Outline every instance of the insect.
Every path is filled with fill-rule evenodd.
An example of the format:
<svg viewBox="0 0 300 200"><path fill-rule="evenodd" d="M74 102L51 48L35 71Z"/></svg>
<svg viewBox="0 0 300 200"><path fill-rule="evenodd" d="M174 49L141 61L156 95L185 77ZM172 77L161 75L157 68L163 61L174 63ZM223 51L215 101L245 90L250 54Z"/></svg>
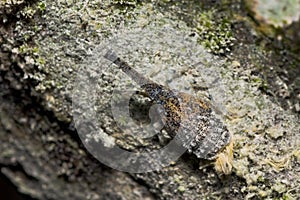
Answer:
<svg viewBox="0 0 300 200"><path fill-rule="evenodd" d="M162 85L156 83L145 77L141 74L131 67L111 50L108 50L103 57L116 65L142 88L152 101L160 105L164 108L164 112L165 128L171 137L175 137L177 132L180 131L184 133L180 138L183 142L183 146L190 152L194 154L199 158L215 161L215 168L217 172L225 174L230 174L232 169L233 153L233 142L232 137L227 128L217 116L214 111L210 103L197 98L192 95L174 90Z"/></svg>

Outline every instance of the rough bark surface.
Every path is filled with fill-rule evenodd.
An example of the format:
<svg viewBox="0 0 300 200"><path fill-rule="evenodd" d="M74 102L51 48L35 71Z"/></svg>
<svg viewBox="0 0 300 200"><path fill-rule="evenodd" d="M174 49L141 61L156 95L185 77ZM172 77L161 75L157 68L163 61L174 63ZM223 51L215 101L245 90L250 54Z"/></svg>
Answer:
<svg viewBox="0 0 300 200"><path fill-rule="evenodd" d="M275 32L268 37L260 32L262 27L257 28L252 19L247 16L248 11L240 1L219 2L203 4L196 1L185 2L169 1L158 2L138 1L25 1L1 1L0 6L1 19L0 36L0 164L1 174L5 175L26 198L39 199L272 199L299 199L300 172L299 77L300 70L299 51L299 41L296 36L299 31L299 21L287 27L285 31L266 26ZM117 171L102 164L91 155L85 148L77 133L73 123L72 96L77 72L95 47L103 40L123 29L129 30L149 26L151 30L151 23L155 27L165 24L170 24L182 35L196 35L199 39L196 44L210 51L199 60L208 63L206 67L221 74L226 97L223 103L226 108L234 117L224 121L235 138L233 173L228 176L218 176L212 166L190 154L184 154L178 161L159 171L142 174L131 174ZM162 79L169 76L180 77L183 82L196 83L200 80L201 72L197 67L188 67L175 74L169 73L177 70L175 61L170 61L161 55L161 61L150 61L146 64L142 58L136 70L151 69L151 63L169 61L167 70L160 68L154 69L157 73L151 77L165 84ZM99 101L94 108L98 112L102 131L117 138L120 146L130 149L150 144L129 141L122 135L113 135L121 131L111 123L113 119L110 112L101 111L106 102ZM108 77L114 77L114 71L106 73L103 79L99 81L101 95L104 97L115 88ZM279 35L283 40L275 39Z"/></svg>

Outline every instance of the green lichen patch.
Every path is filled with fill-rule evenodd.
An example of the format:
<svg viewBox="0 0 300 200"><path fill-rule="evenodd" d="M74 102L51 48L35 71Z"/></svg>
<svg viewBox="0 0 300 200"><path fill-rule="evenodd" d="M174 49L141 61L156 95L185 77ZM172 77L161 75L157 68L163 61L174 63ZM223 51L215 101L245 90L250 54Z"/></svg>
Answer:
<svg viewBox="0 0 300 200"><path fill-rule="evenodd" d="M198 42L207 48L213 53L218 54L224 54L229 53L231 48L234 44L235 39L232 33L231 26L229 19L225 17L220 19L215 18L216 14L214 10L212 10L205 12L201 13L196 22L196 26L197 32L198 33L200 37Z"/></svg>

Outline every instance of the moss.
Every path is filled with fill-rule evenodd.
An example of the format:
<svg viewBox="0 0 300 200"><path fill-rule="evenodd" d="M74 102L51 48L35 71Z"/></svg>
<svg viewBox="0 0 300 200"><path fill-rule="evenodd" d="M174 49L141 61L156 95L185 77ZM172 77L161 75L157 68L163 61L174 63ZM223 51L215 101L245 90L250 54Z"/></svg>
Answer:
<svg viewBox="0 0 300 200"><path fill-rule="evenodd" d="M41 57L38 57L37 60L36 60L39 65L44 65L46 62L45 58Z"/></svg>
<svg viewBox="0 0 300 200"><path fill-rule="evenodd" d="M44 2L39 2L37 5L38 10L42 12L44 12L46 9L46 3Z"/></svg>
<svg viewBox="0 0 300 200"><path fill-rule="evenodd" d="M215 13L216 11L212 10L205 12L201 13L199 17L198 18L196 28L198 33L200 37L198 42L207 48L212 52L216 54L225 54L229 52L230 52L230 48L233 46L235 39L233 36L231 28L230 20L229 19L225 17L221 18L218 20Z"/></svg>
<svg viewBox="0 0 300 200"><path fill-rule="evenodd" d="M38 46L30 46L26 43L22 45L17 49L16 48L15 53L18 53L24 56L28 56L32 59L31 60L33 59L33 63L32 61L31 64L34 64L40 67L44 65L45 65L46 61L45 57L41 56L40 54L40 50Z"/></svg>
<svg viewBox="0 0 300 200"><path fill-rule="evenodd" d="M36 12L36 11L33 7L29 6L27 6L21 11L21 15L26 18L32 18Z"/></svg>
<svg viewBox="0 0 300 200"><path fill-rule="evenodd" d="M19 53L26 55L31 55L29 54L37 55L38 51L39 53L39 48L36 46L29 46L29 45L25 43L26 44L21 45L19 48Z"/></svg>
<svg viewBox="0 0 300 200"><path fill-rule="evenodd" d="M296 198L291 195L292 194L286 193L282 195L282 199L285 200L296 200Z"/></svg>

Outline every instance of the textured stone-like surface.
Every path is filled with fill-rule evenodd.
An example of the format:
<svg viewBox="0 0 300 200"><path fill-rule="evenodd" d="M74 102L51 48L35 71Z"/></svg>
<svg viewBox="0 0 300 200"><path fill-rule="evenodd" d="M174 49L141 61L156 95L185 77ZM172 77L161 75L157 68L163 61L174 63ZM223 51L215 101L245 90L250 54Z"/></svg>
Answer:
<svg viewBox="0 0 300 200"><path fill-rule="evenodd" d="M5 14L14 18L1 16L1 67L1 127L0 131L1 147L1 170L22 192L39 199L55 199L59 198L74 199L108 199L138 199L142 197L151 197L150 192L160 199L235 198L297 198L299 193L299 117L297 110L299 89L299 62L294 55L300 49L273 45L268 38L255 31L251 26L241 3L237 1L224 5L220 3L202 5L197 2L138 3L134 2L128 3L117 1L110 2L86 1L44 1L46 8L41 2L25 1L20 8L17 3L11 7L15 11ZM161 171L144 174L134 174L130 177L126 174L108 169L92 158L84 148L72 126L71 96L76 73L80 65L99 42L124 26L128 29L150 25L154 31L159 24L171 24L179 32L186 35L200 35L201 43L207 43L206 47L220 56L204 54L202 59L208 63L206 67L221 74L223 86L226 92L223 103L228 111L235 114L235 118L224 122L234 135L235 145L233 172L226 180L220 180L211 167L204 167L206 163L202 160L199 168L199 160L191 155L185 155L175 163ZM154 69L154 80L165 84L165 77L172 79L178 75L183 82L201 85L201 69L189 66L179 72L175 61L166 59L158 61L154 60L146 62L137 69L146 72L152 62L165 63L162 68ZM114 134L120 144L130 149L145 144L125 139L118 129L112 126L112 119L109 113L103 112L98 115L103 124L103 131L110 135ZM111 81L116 75L107 71L105 79L101 80L107 93L102 93L104 100L112 89ZM133 58L148 59L151 55L140 57L134 54ZM209 40L205 40L206 32L210 33ZM228 44L228 50L224 46L218 47L222 43ZM276 40L279 44L289 44L284 41ZM97 109L101 108L103 102L99 102ZM216 28L219 33L211 34ZM225 26L218 26L222 22Z"/></svg>

